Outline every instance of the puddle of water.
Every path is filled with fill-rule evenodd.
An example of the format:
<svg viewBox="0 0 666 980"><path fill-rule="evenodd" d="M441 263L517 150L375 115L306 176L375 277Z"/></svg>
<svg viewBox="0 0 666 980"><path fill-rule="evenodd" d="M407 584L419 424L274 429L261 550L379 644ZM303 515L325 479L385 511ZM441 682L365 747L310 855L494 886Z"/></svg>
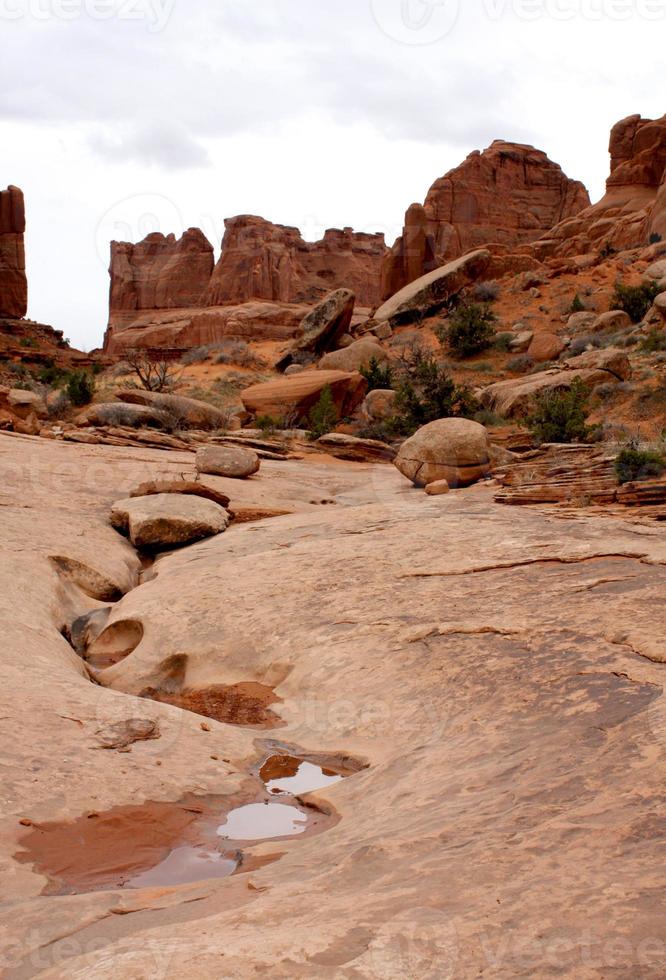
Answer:
<svg viewBox="0 0 666 980"><path fill-rule="evenodd" d="M238 860L230 858L218 852L201 847L189 846L182 846L174 849L164 861L152 868L131 878L125 883L125 887L135 889L151 887L167 887L176 884L187 884L211 878L228 877L235 872L239 864Z"/></svg>
<svg viewBox="0 0 666 980"><path fill-rule="evenodd" d="M272 795L290 795L294 796L322 789L341 781L344 777L340 773L322 767L311 762L287 755L271 756L260 769L260 776L265 785L268 792Z"/></svg>
<svg viewBox="0 0 666 980"><path fill-rule="evenodd" d="M238 842L259 841L296 836L304 833L308 826L308 816L295 806L265 802L243 806L230 812L225 823L218 828L217 835L225 839Z"/></svg>

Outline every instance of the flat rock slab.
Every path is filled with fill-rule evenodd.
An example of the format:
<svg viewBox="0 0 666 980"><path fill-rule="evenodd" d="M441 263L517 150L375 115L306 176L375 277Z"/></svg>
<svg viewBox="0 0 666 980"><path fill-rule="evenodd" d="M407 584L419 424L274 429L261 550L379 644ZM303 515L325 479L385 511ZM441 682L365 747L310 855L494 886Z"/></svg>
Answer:
<svg viewBox="0 0 666 980"><path fill-rule="evenodd" d="M230 522L230 516L224 508L209 500L189 495L158 494L153 496L137 497L120 501L113 505L110 518L112 526L127 535L134 546L159 550L190 543L216 535L226 530Z"/></svg>
<svg viewBox="0 0 666 980"><path fill-rule="evenodd" d="M206 446L198 450L196 457L196 469L200 473L237 479L245 479L258 472L260 465L259 456L252 450L239 447L225 446Z"/></svg>
<svg viewBox="0 0 666 980"><path fill-rule="evenodd" d="M129 495L133 498L166 494L189 495L209 500L224 508L229 506L230 498L225 494L199 482L184 480L151 480L143 483L136 487Z"/></svg>

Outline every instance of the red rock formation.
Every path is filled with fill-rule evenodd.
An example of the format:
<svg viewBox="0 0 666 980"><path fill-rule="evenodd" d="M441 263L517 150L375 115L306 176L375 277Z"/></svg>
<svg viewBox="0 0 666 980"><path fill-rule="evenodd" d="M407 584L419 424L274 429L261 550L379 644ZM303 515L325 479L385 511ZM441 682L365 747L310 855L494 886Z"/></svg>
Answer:
<svg viewBox="0 0 666 980"><path fill-rule="evenodd" d="M112 242L110 272L110 309L112 315L129 311L167 309L200 306L214 267L213 247L199 229L191 228L178 240L173 234L166 237L160 233L153 233L138 244Z"/></svg>
<svg viewBox="0 0 666 980"><path fill-rule="evenodd" d="M605 245L620 250L649 244L651 235L660 235L666 239L666 115L658 120L645 120L639 115L633 115L616 123L611 132L609 151L611 158L611 170L604 198L594 206L587 208L574 217L559 224L533 245L533 252L540 258L581 255L601 250Z"/></svg>
<svg viewBox="0 0 666 980"><path fill-rule="evenodd" d="M155 232L137 245L113 242L111 246L111 281L109 327L105 340L105 352L116 355L131 346L186 349L238 335L246 339L286 339L293 336L308 307L318 302L338 286L355 291L361 307L378 305L381 262L387 252L383 235L358 234L349 229L327 231L321 242L305 243L298 229L276 225L255 216L241 216L227 220L220 261L214 267L213 248L199 229L191 229L179 240Z"/></svg>
<svg viewBox="0 0 666 980"><path fill-rule="evenodd" d="M305 243L298 229L274 224L260 217L244 215L226 220L222 251L205 298L206 305L222 305L256 299L293 303L316 303L335 288L349 288L355 292L361 306L373 306L379 302L380 267L386 251L383 234L354 233L352 229L328 230L322 240L315 243Z"/></svg>
<svg viewBox="0 0 666 980"><path fill-rule="evenodd" d="M0 316L23 318L27 312L27 281L25 269L24 235L25 229L25 213L23 192L18 188L10 185L6 191L0 192Z"/></svg>
<svg viewBox="0 0 666 980"><path fill-rule="evenodd" d="M407 212L404 232L386 258L382 271L382 292L385 299L411 281L465 253L490 243L495 243L514 248L536 240L556 223L579 212L590 204L587 192L580 182L572 180L541 151L524 145L495 141L487 150L474 152L459 166L435 182L428 193L424 206L414 205Z"/></svg>

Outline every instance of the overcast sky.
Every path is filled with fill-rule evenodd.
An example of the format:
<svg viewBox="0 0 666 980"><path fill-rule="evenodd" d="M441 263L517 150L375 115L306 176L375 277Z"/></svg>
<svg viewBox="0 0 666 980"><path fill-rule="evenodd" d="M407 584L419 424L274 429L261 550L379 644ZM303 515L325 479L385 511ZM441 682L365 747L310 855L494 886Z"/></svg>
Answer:
<svg viewBox="0 0 666 980"><path fill-rule="evenodd" d="M608 169L608 133L613 122L636 111L653 118L666 113L663 91L663 48L666 31L666 0L86 0L0 0L0 69L1 185L16 184L25 190L28 216L27 255L30 292L29 316L63 330L75 346L88 349L101 343L107 313L109 240L139 240L152 230L180 233L189 226L201 226L218 250L225 216L249 212L299 227L311 241L333 226L385 232L389 243L400 233L404 211L413 200L422 201L431 183L472 151L498 138L533 143L587 185L594 201L601 196Z"/></svg>

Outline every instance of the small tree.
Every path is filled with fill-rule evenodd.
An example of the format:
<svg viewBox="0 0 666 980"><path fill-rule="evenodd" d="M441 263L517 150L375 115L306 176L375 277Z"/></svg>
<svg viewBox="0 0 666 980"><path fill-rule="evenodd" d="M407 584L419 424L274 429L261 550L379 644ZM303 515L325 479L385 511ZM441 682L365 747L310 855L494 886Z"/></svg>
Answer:
<svg viewBox="0 0 666 980"><path fill-rule="evenodd" d="M327 434L333 430L339 421L339 415L333 397L331 388L328 384L322 391L319 401L312 409L310 413L309 418L311 437L313 441Z"/></svg>
<svg viewBox="0 0 666 980"><path fill-rule="evenodd" d="M660 291L658 283L645 283L638 286L628 286L618 282L615 288L615 292L612 302L614 308L624 310L635 324L642 321Z"/></svg>
<svg viewBox="0 0 666 980"><path fill-rule="evenodd" d="M368 382L368 391L393 389L393 372L390 364L380 365L376 358L372 357L368 365L360 368L360 372Z"/></svg>
<svg viewBox="0 0 666 980"><path fill-rule="evenodd" d="M495 325L498 319L488 306L476 303L463 303L456 308L449 318L448 322L443 322L436 332L438 338L443 345L447 345L452 354L456 357L462 359L473 356L490 347L495 339Z"/></svg>
<svg viewBox="0 0 666 980"><path fill-rule="evenodd" d="M458 387L444 366L431 355L419 350L413 354L413 361L407 365L402 379L397 388L396 401L396 414L392 421L399 434L409 435L422 426L438 419L460 416L471 418L480 406L468 387Z"/></svg>
<svg viewBox="0 0 666 980"><path fill-rule="evenodd" d="M95 381L92 375L85 371L74 371L69 374L66 386L66 392L71 404L77 407L82 407L89 404L92 400L95 390Z"/></svg>
<svg viewBox="0 0 666 980"><path fill-rule="evenodd" d="M580 379L575 379L568 390L544 392L536 400L534 413L528 420L528 425L539 443L563 443L584 442L588 440L591 431L587 424L589 393Z"/></svg>
<svg viewBox="0 0 666 980"><path fill-rule="evenodd" d="M141 385L146 391L161 392L172 389L181 376L176 370L172 361L162 355L156 355L149 351L133 349L127 352L124 358L126 363L137 377Z"/></svg>

